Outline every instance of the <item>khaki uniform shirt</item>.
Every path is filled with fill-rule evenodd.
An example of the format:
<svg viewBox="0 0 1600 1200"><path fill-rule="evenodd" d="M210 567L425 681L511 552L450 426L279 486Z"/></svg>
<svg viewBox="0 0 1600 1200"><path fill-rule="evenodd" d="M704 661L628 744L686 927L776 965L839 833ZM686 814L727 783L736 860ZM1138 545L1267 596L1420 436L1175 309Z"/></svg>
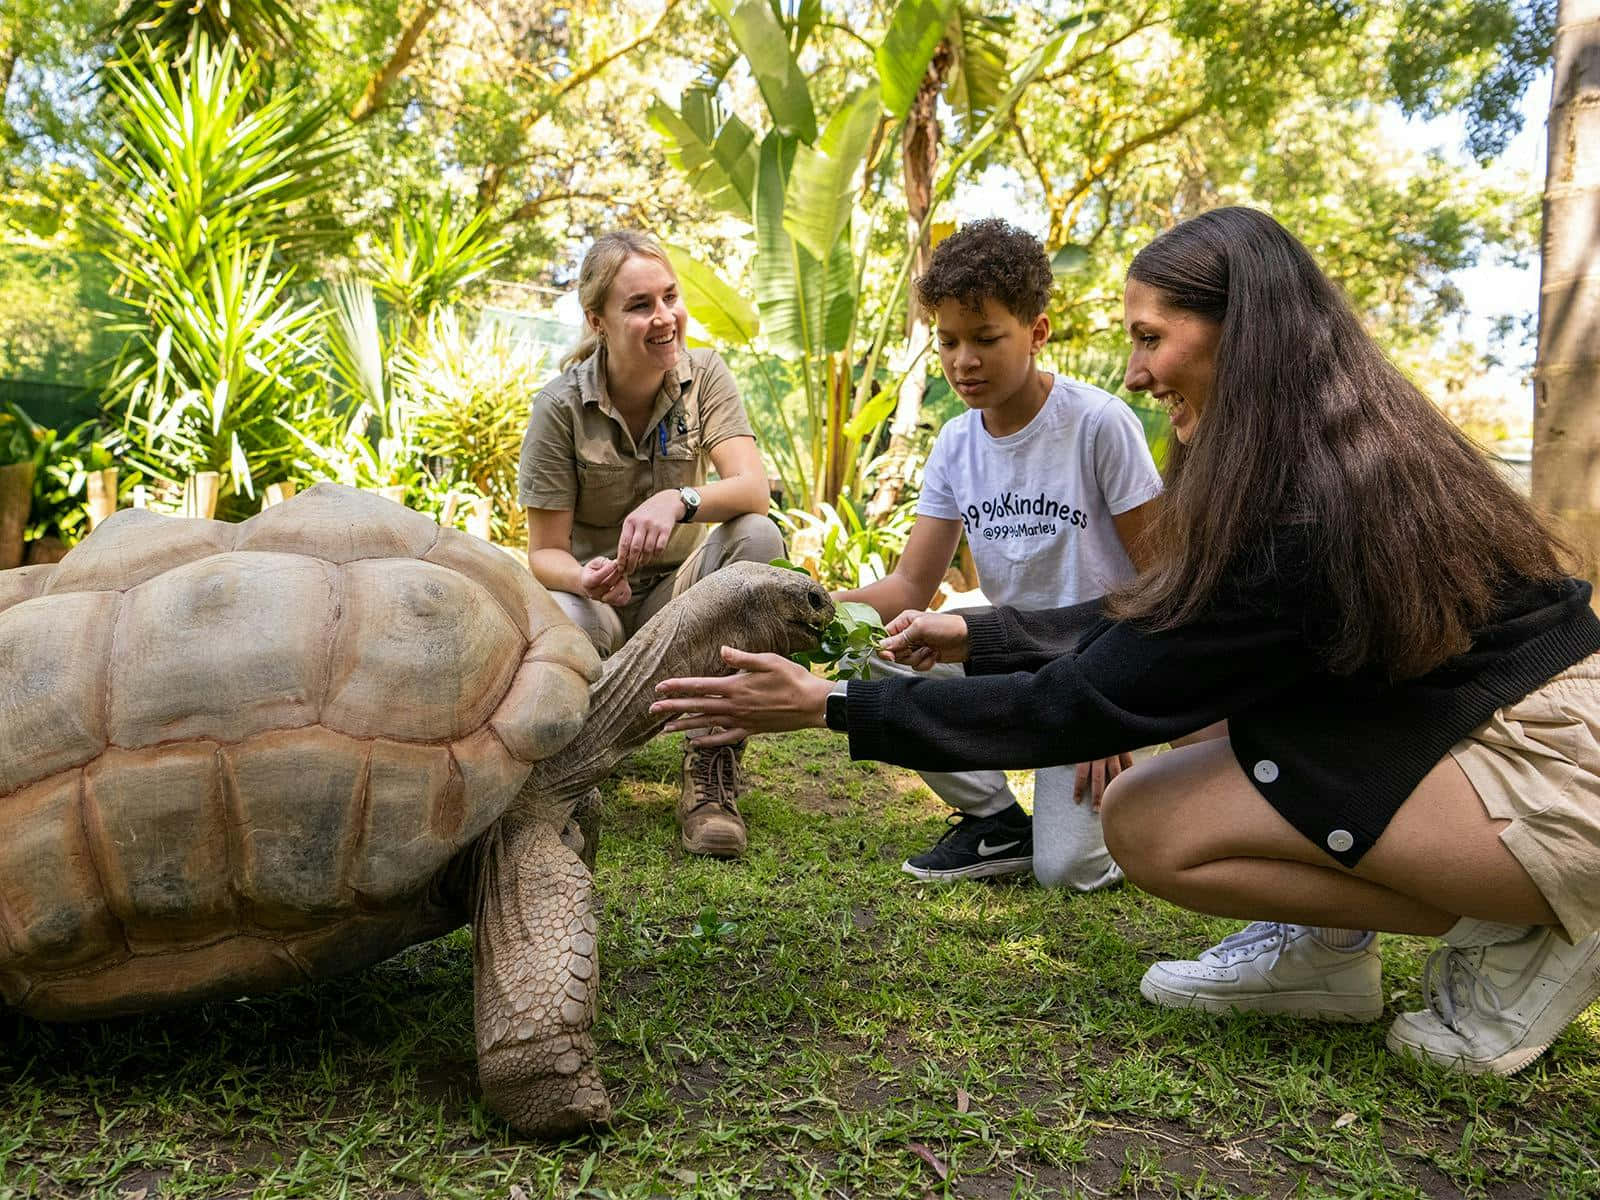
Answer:
<svg viewBox="0 0 1600 1200"><path fill-rule="evenodd" d="M718 353L707 348L687 349L658 392L642 438L636 443L606 392L604 347L545 386L534 399L519 461L518 494L522 507L573 511L571 553L581 564L597 556L615 557L622 523L628 514L654 492L705 483L710 449L730 437L754 435L732 375ZM661 578L684 561L707 532L704 524L684 524L675 529L661 557L633 575L630 583Z"/></svg>

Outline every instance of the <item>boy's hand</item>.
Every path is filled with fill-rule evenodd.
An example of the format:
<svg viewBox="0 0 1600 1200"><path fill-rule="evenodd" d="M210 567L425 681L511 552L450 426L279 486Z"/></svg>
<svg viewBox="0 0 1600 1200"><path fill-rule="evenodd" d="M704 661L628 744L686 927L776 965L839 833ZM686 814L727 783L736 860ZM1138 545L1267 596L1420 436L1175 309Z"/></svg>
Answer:
<svg viewBox="0 0 1600 1200"><path fill-rule="evenodd" d="M907 610L888 623L885 637L878 647L878 652L887 659L920 670L928 670L938 662L964 662L969 648L965 618L955 613L947 614Z"/></svg>
<svg viewBox="0 0 1600 1200"><path fill-rule="evenodd" d="M1084 799L1090 799L1093 812L1100 812L1103 794L1107 785L1123 771L1130 768L1133 764L1130 754L1125 752L1108 758L1077 764L1073 796L1075 803L1082 803Z"/></svg>

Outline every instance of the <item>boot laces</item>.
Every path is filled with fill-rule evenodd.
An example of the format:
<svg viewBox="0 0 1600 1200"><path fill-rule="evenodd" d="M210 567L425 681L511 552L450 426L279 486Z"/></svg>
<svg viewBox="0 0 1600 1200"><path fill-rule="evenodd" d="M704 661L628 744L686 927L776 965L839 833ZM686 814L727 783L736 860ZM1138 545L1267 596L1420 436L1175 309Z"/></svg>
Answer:
<svg viewBox="0 0 1600 1200"><path fill-rule="evenodd" d="M733 747L724 746L708 751L695 751L691 771L697 807L707 804L712 804L736 812L737 779L738 763Z"/></svg>

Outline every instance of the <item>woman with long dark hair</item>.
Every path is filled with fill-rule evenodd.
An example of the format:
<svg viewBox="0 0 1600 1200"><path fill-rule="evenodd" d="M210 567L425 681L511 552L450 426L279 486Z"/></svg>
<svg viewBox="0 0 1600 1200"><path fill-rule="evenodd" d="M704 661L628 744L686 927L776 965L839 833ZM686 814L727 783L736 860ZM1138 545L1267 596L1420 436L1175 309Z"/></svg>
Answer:
<svg viewBox="0 0 1600 1200"><path fill-rule="evenodd" d="M1600 991L1600 622L1589 609L1590 585L1566 575L1563 549L1530 508L1383 355L1304 248L1269 216L1236 207L1209 212L1167 231L1133 260L1123 312L1132 344L1126 382L1167 406L1175 435L1164 507L1153 532L1153 565L1123 590L1092 604L1038 613L999 609L899 616L883 649L915 665L964 660L968 679L853 682L844 693L778 657L727 653L740 675L663 684L664 710L721 726L708 740L821 723L848 731L852 754L923 768L1019 767L1092 758L1162 741L1188 741L1121 774L1104 795L1106 842L1132 882L1192 910L1259 920L1192 961L1153 965L1141 988L1156 1003L1221 1011L1249 1008L1347 1020L1376 1020L1383 1007L1373 929L1442 937L1445 945L1428 961L1424 1009L1396 1017L1390 1048L1474 1072L1512 1073L1533 1060Z"/></svg>

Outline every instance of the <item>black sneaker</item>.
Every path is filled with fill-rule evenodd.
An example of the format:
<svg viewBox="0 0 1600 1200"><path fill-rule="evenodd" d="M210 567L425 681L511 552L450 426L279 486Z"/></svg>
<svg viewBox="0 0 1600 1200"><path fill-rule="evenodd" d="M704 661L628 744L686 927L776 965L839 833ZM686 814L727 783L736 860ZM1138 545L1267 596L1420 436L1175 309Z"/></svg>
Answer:
<svg viewBox="0 0 1600 1200"><path fill-rule="evenodd" d="M964 812L951 813L949 828L931 849L904 862L903 871L924 881L944 881L1005 875L1031 871L1033 855L1032 819L1015 804L1010 810L981 818Z"/></svg>

